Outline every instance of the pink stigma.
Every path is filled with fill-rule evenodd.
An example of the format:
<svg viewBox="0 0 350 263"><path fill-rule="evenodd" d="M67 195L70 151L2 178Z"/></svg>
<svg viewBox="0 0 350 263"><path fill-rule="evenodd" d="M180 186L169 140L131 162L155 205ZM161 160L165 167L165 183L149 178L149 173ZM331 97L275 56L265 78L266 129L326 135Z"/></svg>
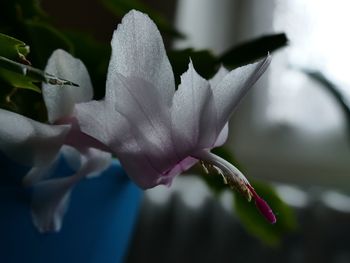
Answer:
<svg viewBox="0 0 350 263"><path fill-rule="evenodd" d="M269 206L266 201L261 198L255 191L253 187L247 184L248 189L249 189L253 196L255 203L256 206L262 215L272 224L276 223L277 219L272 210Z"/></svg>

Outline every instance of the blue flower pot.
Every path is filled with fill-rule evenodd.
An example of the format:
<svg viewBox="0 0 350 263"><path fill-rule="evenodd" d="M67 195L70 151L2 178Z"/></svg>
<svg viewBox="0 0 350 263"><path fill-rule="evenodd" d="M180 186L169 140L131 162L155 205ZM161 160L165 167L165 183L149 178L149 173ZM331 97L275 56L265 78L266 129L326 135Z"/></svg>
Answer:
<svg viewBox="0 0 350 263"><path fill-rule="evenodd" d="M28 168L17 165L9 159L0 154L0 165L1 169L0 180L0 262L9 263L33 262L38 263L68 263L73 262L96 263L115 263L122 262L126 254L138 213L143 192L133 183L128 178L117 161L113 161L113 164L98 177L81 181L73 190L69 207L64 219L60 233L40 234L32 223L30 209L30 191L21 187L21 179L28 170ZM62 160L56 173L62 175L69 174L70 170L66 163Z"/></svg>

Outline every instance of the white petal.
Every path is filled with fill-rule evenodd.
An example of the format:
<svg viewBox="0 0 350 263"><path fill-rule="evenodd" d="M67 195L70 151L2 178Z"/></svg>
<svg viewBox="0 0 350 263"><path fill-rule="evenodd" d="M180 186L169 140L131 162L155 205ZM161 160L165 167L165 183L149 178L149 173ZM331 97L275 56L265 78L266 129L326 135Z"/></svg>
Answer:
<svg viewBox="0 0 350 263"><path fill-rule="evenodd" d="M97 149L91 148L87 152L86 156L87 160L85 161L87 162L85 170L85 176L89 178L92 178L100 175L102 171L103 171L109 167L112 161L112 157L111 153L105 152Z"/></svg>
<svg viewBox="0 0 350 263"><path fill-rule="evenodd" d="M119 145L119 141L126 140L125 136L129 136L128 129L129 131L129 125L125 118L113 109L115 108L110 108L105 101L92 101L85 103L77 104L75 107L74 114L79 124L81 131L98 140L102 143L109 147L113 145Z"/></svg>
<svg viewBox="0 0 350 263"><path fill-rule="evenodd" d="M36 185L35 186L32 193L32 206L31 204L33 222L40 232L56 232L60 230L62 225L62 219L67 210L68 205L71 191L72 183L72 177L64 178L53 179L41 182Z"/></svg>
<svg viewBox="0 0 350 263"><path fill-rule="evenodd" d="M57 172L58 165L62 165L61 158L63 156L70 167L74 170L80 170L82 163L82 155L75 149L69 146L63 146L54 161L45 166L33 167L24 178L23 182L25 187L32 187L31 208L32 219L34 224L40 232L56 232L60 230L62 225L62 220L67 210L69 202L71 191L78 178L74 178L78 176L77 175L69 177L50 179L48 177L52 176Z"/></svg>
<svg viewBox="0 0 350 263"><path fill-rule="evenodd" d="M159 97L159 91L150 83L138 78L126 78L119 74L116 74L115 82L119 89L120 99L116 105L115 109L128 121L130 128L142 151L147 154L152 165L159 171L163 171L164 169L168 169L169 164L177 161L177 157L174 154L174 147L171 135L170 109ZM114 129L120 129L118 126Z"/></svg>
<svg viewBox="0 0 350 263"><path fill-rule="evenodd" d="M61 229L63 217L67 210L70 196L74 186L81 180L86 177L93 177L97 176L110 165L112 159L110 153L103 152L99 150L90 148L85 155L81 155L81 161L77 161L77 156L78 152L74 152L74 149L63 152L65 158L74 158L71 160L67 160L69 164L75 166L80 163L81 165L75 174L68 177L51 179L45 180L35 184L33 188L32 199L32 206L31 204L33 222L40 232L56 232Z"/></svg>
<svg viewBox="0 0 350 263"><path fill-rule="evenodd" d="M173 72L164 48L162 38L154 22L146 15L137 11L133 10L124 16L122 22L114 33L113 38L111 43L112 47L112 54L108 70L106 94L106 100L114 102L121 100L118 91L119 87L115 85L114 76L117 73L124 75L126 77L136 77L144 80L149 83L157 89L163 99L163 103L170 105L175 88Z"/></svg>
<svg viewBox="0 0 350 263"><path fill-rule="evenodd" d="M67 145L63 145L59 152L56 156L51 162L44 165L32 167L23 179L23 185L26 187L30 187L43 180L48 178L54 172L58 165L61 157L63 157L71 169L75 171L79 170L82 165L82 156L78 150L72 147Z"/></svg>
<svg viewBox="0 0 350 263"><path fill-rule="evenodd" d="M190 62L188 70L181 77L181 83L173 98L173 103L171 111L172 117L172 134L176 145L178 145L178 151L191 151L197 148L204 148L212 146L215 142L217 133L216 128L216 110L213 98L213 95L208 82L197 74L193 67L192 62Z"/></svg>
<svg viewBox="0 0 350 263"><path fill-rule="evenodd" d="M163 175L163 170L171 169L171 165L175 164L176 160L169 160L168 155L175 156L172 149L165 151L166 147L158 141L159 139L155 133L151 129L152 117L142 114L142 110L138 107L132 106L129 111L136 111L136 114L141 114L140 116L130 117L136 123L132 123L110 107L109 103L93 101L88 103L84 103L76 105L75 115L83 132L99 140L104 143L114 151L128 175L142 188L149 188L158 185L160 179ZM138 118L141 118L140 127L138 127ZM143 132L144 127L147 132ZM165 132L169 135L169 130Z"/></svg>
<svg viewBox="0 0 350 263"><path fill-rule="evenodd" d="M93 101L76 105L74 114L78 121L81 131L100 141L110 148L118 157L121 161L129 176L136 178L136 182L140 185L144 184L142 179L146 178L144 167L151 169L153 174L158 178L158 174L150 165L148 160L141 151L140 147L136 141L135 136L128 121L116 111L108 106L108 104L103 101ZM124 166L129 164L131 163L129 170ZM136 172L132 172L136 169Z"/></svg>
<svg viewBox="0 0 350 263"><path fill-rule="evenodd" d="M214 76L214 77L209 80L210 85L212 88L217 86L224 78L229 72L225 67L221 65L218 71Z"/></svg>
<svg viewBox="0 0 350 263"><path fill-rule="evenodd" d="M48 165L42 166L35 166L30 169L28 173L24 177L22 182L24 187L30 187L48 177L52 171L53 171L57 168L59 155L57 154L56 158L50 163Z"/></svg>
<svg viewBox="0 0 350 263"><path fill-rule="evenodd" d="M228 123L226 123L224 127L219 134L216 141L214 145L214 147L218 147L223 145L226 141L228 137L229 127Z"/></svg>
<svg viewBox="0 0 350 263"><path fill-rule="evenodd" d="M214 95L215 103L218 113L218 118L217 127L221 130L226 123L238 104L245 95L253 85L265 71L269 65L271 58L269 54L265 59L255 63L240 67L232 71L217 85L212 87Z"/></svg>
<svg viewBox="0 0 350 263"><path fill-rule="evenodd" d="M138 78L130 77L126 78L119 74L116 74L115 83L119 88L119 100L114 109L127 119L130 124L146 135L146 139L152 141L156 146L161 144L166 145L170 143L170 135L169 137L170 129L170 110L168 106L164 104L160 97L159 91L150 83Z"/></svg>
<svg viewBox="0 0 350 263"><path fill-rule="evenodd" d="M79 85L79 87L65 85L61 86L47 84L43 84L42 90L45 103L47 108L49 121L52 123L63 117L69 117L72 113L73 108L75 103L90 101L93 96L93 90L90 78L87 70L81 60L75 58L63 50L55 50L49 59L45 71L56 76L73 82Z"/></svg>
<svg viewBox="0 0 350 263"><path fill-rule="evenodd" d="M61 147L70 128L70 125L49 125L40 123L15 113L0 109L0 150L13 159L23 164L34 166L41 165L45 165L53 160Z"/></svg>
<svg viewBox="0 0 350 263"><path fill-rule="evenodd" d="M60 151L59 155L61 155L65 160L70 168L75 171L79 170L82 165L82 157L79 151L76 149L72 147L67 145L63 145Z"/></svg>

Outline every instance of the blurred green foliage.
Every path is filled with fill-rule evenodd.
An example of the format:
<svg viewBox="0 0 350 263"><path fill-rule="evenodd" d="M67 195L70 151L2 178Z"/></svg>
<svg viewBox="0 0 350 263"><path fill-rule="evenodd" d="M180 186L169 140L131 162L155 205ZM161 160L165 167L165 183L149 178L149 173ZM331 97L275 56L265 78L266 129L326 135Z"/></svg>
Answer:
<svg viewBox="0 0 350 263"><path fill-rule="evenodd" d="M278 49L287 45L288 41L287 36L283 33L275 33L277 34L266 35L246 42L238 45L230 49L224 53L219 57L219 61L225 65L228 68L232 69L251 62L261 57L266 56L268 52L272 52Z"/></svg>
<svg viewBox="0 0 350 263"><path fill-rule="evenodd" d="M190 57L197 72L207 79L212 77L217 71L221 65L222 65L229 69L233 69L253 62L256 60L265 56L270 52L272 52L287 45L288 39L284 33L278 33L264 36L238 45L231 48L220 56L215 56L208 50L199 50L197 51L192 49L172 50L168 52L169 58L172 64L177 83L180 81L180 75L186 71L188 67L189 59Z"/></svg>
<svg viewBox="0 0 350 263"><path fill-rule="evenodd" d="M0 35L0 107L12 110L40 121L46 121L46 113L39 87L32 82L47 81L51 76L42 71L50 54L57 48L64 49L82 60L88 68L94 87L95 98L100 99L104 97L105 82L110 54L110 43L100 43L91 37L89 33L76 31L72 28L68 31L54 27L50 19L41 8L37 0L1 0L0 5ZM173 67L176 79L179 83L180 75L187 70L190 57L197 71L205 78L212 77L221 64L230 69L241 66L258 59L277 49L287 45L287 37L282 33L266 36L244 43L229 50L220 56L215 56L208 50L197 50L189 49L168 51L169 58ZM235 193L234 205L238 215L249 232L253 234L269 244L276 244L285 233L295 228L295 219L291 209L282 202L272 188L264 184L255 182L254 187L270 204L272 208L277 214L278 220L275 225L271 225L263 219L253 205ZM174 37L184 37L181 33L176 31L165 17L138 0L99 0L112 13L120 17L132 9L137 9L150 15L163 33L167 33ZM204 176L205 180L215 193L219 194L227 189L219 176ZM217 153L234 163L236 163L229 153L220 148ZM29 62L37 68L30 67Z"/></svg>
<svg viewBox="0 0 350 263"><path fill-rule="evenodd" d="M253 201L249 202L242 196L235 192L234 197L234 208L239 218L249 233L259 238L267 244L271 246L277 246L287 234L297 229L297 224L295 215L293 211L288 205L283 202L272 186L265 183L251 180L252 185L256 191L270 206L276 215L278 221L274 224L271 224L264 219L260 214Z"/></svg>
<svg viewBox="0 0 350 263"><path fill-rule="evenodd" d="M45 66L48 56L57 48L61 48L68 49L67 44L58 30L51 26L47 16L40 7L39 2L35 0L2 0L0 3L0 32L17 39L18 43L13 42L12 50L14 48L18 50L18 56L3 49L6 46L10 46L10 42L4 43L4 38L0 38L0 45L5 53L1 53L3 57L13 60L14 63L4 60L1 61L0 77L0 103L1 107L11 110L35 119L43 121L46 120L45 109L40 92L40 82L37 86L33 82L45 81L47 76L39 69L27 66L29 63L41 69ZM37 92L27 92L27 89ZM22 65L16 63L28 64ZM31 50L30 54L28 46ZM16 65L18 70L16 71Z"/></svg>
<svg viewBox="0 0 350 263"><path fill-rule="evenodd" d="M54 50L59 49L57 48L63 49L70 53L74 52L73 44L69 40L63 33L56 29L51 25L46 22L42 21L32 20L27 20L29 21L24 21L25 31L29 38L29 42L31 47L31 57L36 66L42 69L46 66L47 60Z"/></svg>
<svg viewBox="0 0 350 263"><path fill-rule="evenodd" d="M0 56L8 58L13 60L24 59L28 54L30 50L29 46L28 46L23 42L19 40L9 36L0 33L0 44L1 42L0 49Z"/></svg>
<svg viewBox="0 0 350 263"><path fill-rule="evenodd" d="M28 64L29 62L25 59L29 52L29 47L23 42L14 38L0 33L0 81L15 88L19 88L30 89L34 91L40 92L40 90L37 86L33 84L33 79L23 74L27 69L25 65L21 66L20 64L15 61L21 61ZM9 100L9 97L6 98Z"/></svg>

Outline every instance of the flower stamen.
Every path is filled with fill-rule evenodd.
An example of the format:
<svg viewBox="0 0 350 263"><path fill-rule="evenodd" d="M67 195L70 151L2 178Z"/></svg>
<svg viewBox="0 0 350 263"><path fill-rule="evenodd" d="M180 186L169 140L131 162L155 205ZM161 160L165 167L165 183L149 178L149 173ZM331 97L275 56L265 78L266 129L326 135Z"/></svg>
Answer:
<svg viewBox="0 0 350 263"><path fill-rule="evenodd" d="M208 173L210 169L214 169L223 177L224 183L229 185L231 189L235 189L243 195L250 202L253 198L256 206L260 212L269 222L273 224L276 222L276 218L272 210L266 202L257 194L255 190L250 184L244 175L234 166L230 163L224 159L208 151L201 151L196 153L193 157L198 158L204 170Z"/></svg>

